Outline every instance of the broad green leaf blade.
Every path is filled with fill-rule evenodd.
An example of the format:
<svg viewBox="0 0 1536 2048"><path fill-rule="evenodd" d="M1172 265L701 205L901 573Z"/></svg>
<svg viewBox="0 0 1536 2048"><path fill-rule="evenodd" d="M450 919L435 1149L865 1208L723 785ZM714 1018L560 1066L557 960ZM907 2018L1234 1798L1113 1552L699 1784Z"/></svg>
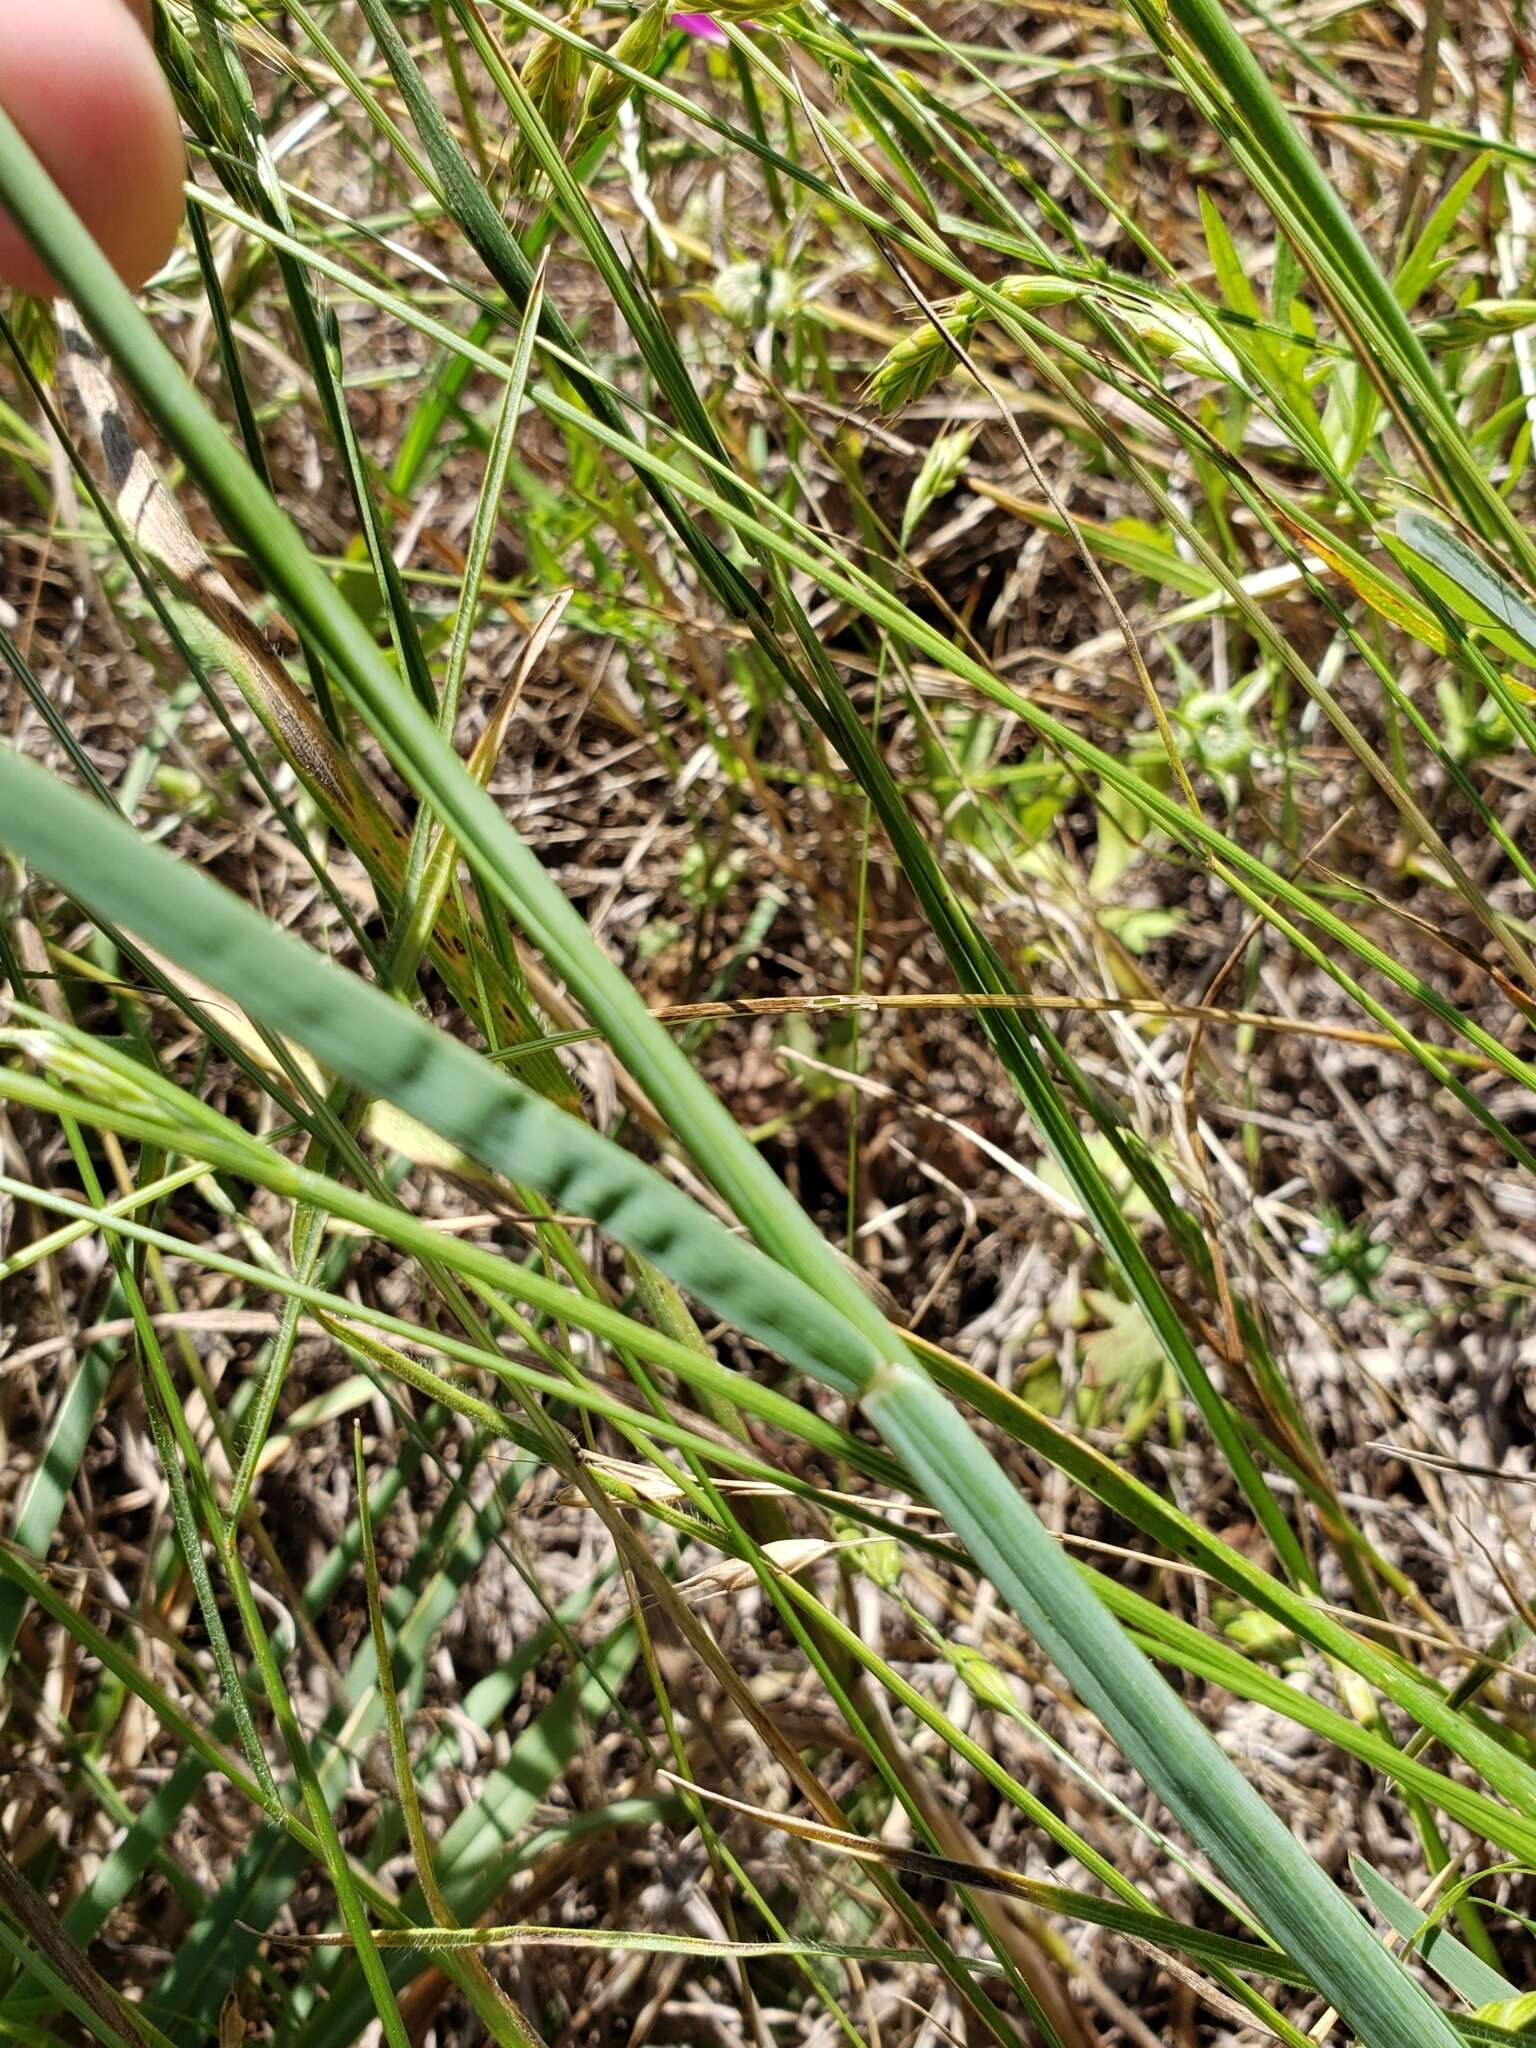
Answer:
<svg viewBox="0 0 1536 2048"><path fill-rule="evenodd" d="M1484 630L1526 664L1536 665L1536 606L1453 529L1413 507L1403 507L1397 512L1396 525L1402 540L1433 571L1431 582L1461 617Z"/></svg>
<svg viewBox="0 0 1536 2048"><path fill-rule="evenodd" d="M1351 1867L1363 1892L1390 1927L1405 1940L1412 1942L1424 1959L1449 1986L1475 2007L1493 2004L1518 1997L1518 1988L1492 1969L1446 1929L1437 1926L1415 1941L1425 1925L1425 1914L1392 1885L1359 1854L1351 1856Z"/></svg>

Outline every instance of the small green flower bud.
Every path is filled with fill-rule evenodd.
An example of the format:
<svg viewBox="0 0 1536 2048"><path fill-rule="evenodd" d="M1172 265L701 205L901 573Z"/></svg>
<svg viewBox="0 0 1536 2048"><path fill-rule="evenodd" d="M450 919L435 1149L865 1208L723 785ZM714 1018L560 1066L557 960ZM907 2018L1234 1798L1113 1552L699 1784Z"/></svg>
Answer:
<svg viewBox="0 0 1536 2048"><path fill-rule="evenodd" d="M796 294L793 278L782 269L752 260L727 265L717 273L714 283L714 296L722 313L735 324L745 326L778 325L794 307Z"/></svg>
<svg viewBox="0 0 1536 2048"><path fill-rule="evenodd" d="M1193 694L1183 706L1183 716L1190 727L1201 765L1207 772L1218 775L1238 774L1250 765L1254 749L1254 742L1245 711L1236 698L1223 692L1200 691Z"/></svg>

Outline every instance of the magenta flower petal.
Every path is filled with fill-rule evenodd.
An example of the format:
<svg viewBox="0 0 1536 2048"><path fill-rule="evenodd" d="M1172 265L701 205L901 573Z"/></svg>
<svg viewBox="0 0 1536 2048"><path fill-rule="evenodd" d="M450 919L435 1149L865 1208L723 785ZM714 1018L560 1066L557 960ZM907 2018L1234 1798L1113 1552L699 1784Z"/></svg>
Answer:
<svg viewBox="0 0 1536 2048"><path fill-rule="evenodd" d="M723 30L713 16L706 12L675 12L670 17L671 25L701 40L720 43L726 40Z"/></svg>

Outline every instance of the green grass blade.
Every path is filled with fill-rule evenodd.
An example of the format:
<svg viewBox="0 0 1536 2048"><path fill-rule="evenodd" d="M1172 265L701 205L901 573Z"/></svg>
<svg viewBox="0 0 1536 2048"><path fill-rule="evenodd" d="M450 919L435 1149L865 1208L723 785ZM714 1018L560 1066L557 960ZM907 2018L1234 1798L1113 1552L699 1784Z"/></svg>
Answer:
<svg viewBox="0 0 1536 2048"><path fill-rule="evenodd" d="M1480 2006L1519 1997L1518 1987L1485 1963L1453 1935L1439 1926L1426 1929L1426 1916L1358 1854L1351 1858L1351 1867L1363 1892L1397 1935L1412 1943L1438 1975L1471 2005Z"/></svg>

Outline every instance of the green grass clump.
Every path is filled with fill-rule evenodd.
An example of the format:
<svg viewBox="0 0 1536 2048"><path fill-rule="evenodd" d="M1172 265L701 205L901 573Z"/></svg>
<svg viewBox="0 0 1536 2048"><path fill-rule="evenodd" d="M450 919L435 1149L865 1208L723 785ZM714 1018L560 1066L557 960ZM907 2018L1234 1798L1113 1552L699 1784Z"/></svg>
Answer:
<svg viewBox="0 0 1536 2048"><path fill-rule="evenodd" d="M1441 118L1462 71L1432 7L1411 88L1385 15L1230 18L1216 0L1046 17L731 6L707 32L659 6L545 15L520 0L223 8L161 4L155 39L195 151L188 237L136 305L2 115L0 190L72 304L9 311L8 543L37 566L31 612L0 629L16 710L1 766L5 1285L23 1371L0 1581L5 1740L24 1767L0 1858L0 2025L14 2039L550 2042L609 2023L870 2040L964 2030L1010 2042L1356 2038L1374 2048L1510 2039L1528 2003L1521 1883L1536 1859L1536 1752L1515 1666L1529 1631L1497 1507L1441 1426L1467 1413L1432 1363L1521 1312L1531 1281L1490 1203L1528 1203L1535 966L1524 820L1536 656L1526 82L1503 14L1471 24L1507 71L1481 135ZM109 696L61 684L86 619Z"/></svg>

